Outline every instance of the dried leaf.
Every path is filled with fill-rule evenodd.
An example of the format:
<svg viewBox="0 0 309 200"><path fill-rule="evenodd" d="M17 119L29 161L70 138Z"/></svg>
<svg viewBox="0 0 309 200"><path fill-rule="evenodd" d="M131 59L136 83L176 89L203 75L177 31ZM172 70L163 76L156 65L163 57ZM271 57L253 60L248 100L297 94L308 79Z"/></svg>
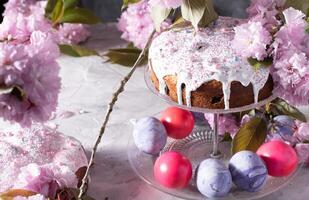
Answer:
<svg viewBox="0 0 309 200"><path fill-rule="evenodd" d="M84 8L72 8L64 11L63 15L60 20L61 23L74 23L91 24L96 24L101 22L101 20L94 14L89 10Z"/></svg>
<svg viewBox="0 0 309 200"><path fill-rule="evenodd" d="M61 53L75 57L82 57L96 55L100 55L94 50L93 50L83 47L76 45L71 45L61 44L63 45L59 45L59 46Z"/></svg>
<svg viewBox="0 0 309 200"><path fill-rule="evenodd" d="M289 104L285 101L279 98L275 100L270 104L270 111L275 115L286 115L298 120L302 121L303 122L307 122L306 116L295 107Z"/></svg>
<svg viewBox="0 0 309 200"><path fill-rule="evenodd" d="M107 62L109 62L117 64L128 67L132 67L138 58L141 52L142 51L136 48L123 48L121 49L109 49L109 51L103 56L106 56L108 58ZM148 59L146 58L144 58L140 65L142 65L146 64Z"/></svg>
<svg viewBox="0 0 309 200"><path fill-rule="evenodd" d="M57 196L57 200L78 200L79 190L80 189L74 188L65 188L63 189L59 191L58 190ZM95 199L87 195L84 195L82 199L85 200L95 200Z"/></svg>
<svg viewBox="0 0 309 200"><path fill-rule="evenodd" d="M129 3L130 4L136 3L142 1L140 0L123 0L123 4L122 9L126 9L124 8L128 7Z"/></svg>
<svg viewBox="0 0 309 200"><path fill-rule="evenodd" d="M36 195L37 193L30 191L19 189L12 189L10 190L0 194L0 199L3 200L12 200L16 197L20 196L21 197L28 197Z"/></svg>
<svg viewBox="0 0 309 200"><path fill-rule="evenodd" d="M198 25L202 18L204 14L206 7L207 0L184 0L182 5L181 7L182 17L186 20L191 22L195 29L198 29Z"/></svg>
<svg viewBox="0 0 309 200"><path fill-rule="evenodd" d="M190 21L195 29L198 29L198 25L201 21L201 25L206 26L211 22L217 19L218 16L214 9L213 5L212 0L184 0L184 1L181 7L182 17L187 20Z"/></svg>
<svg viewBox="0 0 309 200"><path fill-rule="evenodd" d="M82 182L82 180L86 173L87 167L88 166L86 166L79 168L75 173L75 174L78 180L78 185L76 186L80 187Z"/></svg>
<svg viewBox="0 0 309 200"><path fill-rule="evenodd" d="M212 1L213 0L207 0L208 2L207 7L206 5L206 9L202 18L199 24L202 27L206 27L212 22L218 18L218 15L214 9L214 7Z"/></svg>
<svg viewBox="0 0 309 200"><path fill-rule="evenodd" d="M232 142L232 153L234 154L240 151L246 150L250 150L251 151L256 152L259 147L263 144L266 138L267 134L267 125L265 121L261 118L256 117L252 119L242 127L240 129L234 138Z"/></svg>
<svg viewBox="0 0 309 200"><path fill-rule="evenodd" d="M156 30L158 31L156 32L160 32L161 28L161 24L169 15L171 11L171 9L163 8L160 6L155 6L151 8L151 16L154 22Z"/></svg>

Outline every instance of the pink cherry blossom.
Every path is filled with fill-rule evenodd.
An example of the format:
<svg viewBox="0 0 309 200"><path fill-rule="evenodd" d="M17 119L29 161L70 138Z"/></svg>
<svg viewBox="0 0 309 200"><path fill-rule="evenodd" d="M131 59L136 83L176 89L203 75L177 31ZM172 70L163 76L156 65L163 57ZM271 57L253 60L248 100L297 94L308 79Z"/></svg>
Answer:
<svg viewBox="0 0 309 200"><path fill-rule="evenodd" d="M54 62L59 56L60 58L60 51L58 46L55 42L55 39L56 41L55 35L48 33L39 31L35 31L31 34L30 39L30 44L26 46L27 48L28 54L31 58L36 56L40 57L40 61L45 63Z"/></svg>
<svg viewBox="0 0 309 200"><path fill-rule="evenodd" d="M25 14L29 14L30 10L29 7L30 7L36 3L36 0L9 0L5 5L5 10L4 15L9 15L10 13L17 12Z"/></svg>
<svg viewBox="0 0 309 200"><path fill-rule="evenodd" d="M255 22L249 21L249 22L236 27L235 28L235 37L233 41L232 42L232 47L235 51L235 52L244 57L250 57L255 58L259 60L262 60L267 57L268 53L267 52L267 45L271 44L272 38L270 34L263 26L261 22Z"/></svg>
<svg viewBox="0 0 309 200"><path fill-rule="evenodd" d="M131 42L133 42L134 46L141 49L144 48L148 40L148 39L155 28L153 21L150 14L150 8L148 2L145 0L143 0L139 2L134 4L130 4L126 11L123 12L118 22L118 29L123 32L121 36L121 38ZM169 26L171 24L167 21L161 24L161 28L163 29Z"/></svg>
<svg viewBox="0 0 309 200"><path fill-rule="evenodd" d="M279 13L279 9L283 9L285 2L285 0L254 0L250 2L252 3L251 4L247 10L249 17L251 21L260 22L261 22L266 29L271 32L277 27L280 25L280 21L276 18Z"/></svg>
<svg viewBox="0 0 309 200"><path fill-rule="evenodd" d="M27 41L32 33L32 32L37 31L48 32L52 32L52 26L50 22L46 19L44 10L46 2L44 1L39 1L35 4L29 4L27 8L23 9L23 13L18 11L20 10L15 8L10 11L5 12L2 24L0 26L0 40L12 40L16 41L23 42Z"/></svg>
<svg viewBox="0 0 309 200"><path fill-rule="evenodd" d="M163 8L174 8L174 9L178 7L182 4L182 0L149 0L149 3L151 7L155 6L159 6Z"/></svg>
<svg viewBox="0 0 309 200"><path fill-rule="evenodd" d="M147 1L143 0L138 3L132 4L130 4L126 11L122 13L121 17L119 20L118 26L119 30L123 32L123 33L121 37L126 40L129 41L133 42L136 47L139 48L144 48L146 44L149 37L154 29L154 25L152 19L150 15L150 9Z"/></svg>
<svg viewBox="0 0 309 200"><path fill-rule="evenodd" d="M306 16L305 14L300 11L295 9L291 7L283 11L283 13L285 20L285 24L287 25L296 24L294 23L300 24L298 23L302 24L305 23L304 20L304 19Z"/></svg>
<svg viewBox="0 0 309 200"><path fill-rule="evenodd" d="M25 94L24 96L13 90L12 92L0 95L0 116L7 120L20 123L23 126L30 126L33 121L40 122L48 120L51 116L52 112L56 110L58 96L60 89L59 67L55 60L47 57L55 54L56 52L48 53L48 49L52 51L55 44L45 41L46 42L39 47L37 47L47 51L45 52L38 51L36 54L34 49L30 48L31 52L26 50L30 50L24 45L15 45L8 43L0 43L0 80L3 87L14 87L18 86ZM44 59L40 56L46 56ZM35 45L35 43L29 45Z"/></svg>
<svg viewBox="0 0 309 200"><path fill-rule="evenodd" d="M238 124L234 116L230 114L225 114L227 115L220 115L218 122L218 129L219 135L224 135L225 133L229 133L232 137L233 138L236 134L238 132L239 128ZM212 129L214 128L214 114L205 114L205 118Z"/></svg>
<svg viewBox="0 0 309 200"><path fill-rule="evenodd" d="M257 15L263 15L266 13L264 12L276 10L278 8L283 8L286 1L287 0L252 0L250 5L248 9L247 8L248 15L249 13L249 18L255 17Z"/></svg>
<svg viewBox="0 0 309 200"><path fill-rule="evenodd" d="M86 25L80 24L70 24L67 23L60 25L58 29L58 33L60 41L58 41L62 44L80 44L78 43L83 42L90 36L90 32L88 30Z"/></svg>
<svg viewBox="0 0 309 200"><path fill-rule="evenodd" d="M74 172L71 171L68 167L50 164L40 166L36 164L30 164L20 169L22 170L19 175L14 188L19 189L23 189L35 192L45 196L46 197L54 198L58 189L69 187L77 187L77 178Z"/></svg>
<svg viewBox="0 0 309 200"><path fill-rule="evenodd" d="M295 53L290 59L286 59L282 61L277 61L274 65L272 71L272 76L274 80L275 84L274 93L278 96L282 98L295 105L309 105L309 83L308 85L309 77L309 63L308 59L304 53L299 54Z"/></svg>
<svg viewBox="0 0 309 200"><path fill-rule="evenodd" d="M285 17L286 25L285 23L275 35L275 40L273 44L274 52L274 56L276 60L289 59L296 52L302 52L309 56L309 43L306 41L309 41L309 34L306 34L305 30L308 24L304 19L305 15L299 11L293 8L290 8L283 11Z"/></svg>

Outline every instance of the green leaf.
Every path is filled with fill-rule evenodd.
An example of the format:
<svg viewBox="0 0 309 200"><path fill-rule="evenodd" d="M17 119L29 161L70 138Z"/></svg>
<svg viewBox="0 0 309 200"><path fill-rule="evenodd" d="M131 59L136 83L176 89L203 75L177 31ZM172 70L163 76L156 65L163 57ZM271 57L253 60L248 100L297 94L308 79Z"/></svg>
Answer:
<svg viewBox="0 0 309 200"><path fill-rule="evenodd" d="M223 137L220 141L220 143L225 142L231 142L232 141L232 137L231 137L230 133L225 133Z"/></svg>
<svg viewBox="0 0 309 200"><path fill-rule="evenodd" d="M288 7L292 7L296 9L300 10L304 13L306 14L309 8L309 0L287 0L286 3L285 7L286 5L287 9Z"/></svg>
<svg viewBox="0 0 309 200"><path fill-rule="evenodd" d="M262 61L260 61L254 58L248 58L248 62L253 68L257 70L258 69L262 67L270 67L273 63L273 62L272 58L267 58Z"/></svg>
<svg viewBox="0 0 309 200"><path fill-rule="evenodd" d="M69 9L74 8L78 5L79 1L80 0L64 0L65 10Z"/></svg>
<svg viewBox="0 0 309 200"><path fill-rule="evenodd" d="M155 6L151 8L151 16L154 22L156 30L158 31L156 32L160 32L161 28L161 24L169 15L171 11L171 9L163 8L159 6Z"/></svg>
<svg viewBox="0 0 309 200"><path fill-rule="evenodd" d="M136 48L123 48L121 49L109 49L109 51L103 56L106 56L108 58L107 62L109 62L117 64L128 67L132 67L138 58L141 52L142 51ZM148 59L146 58L144 58L140 65L140 66L146 64Z"/></svg>
<svg viewBox="0 0 309 200"><path fill-rule="evenodd" d="M48 1L45 8L45 16L49 19L51 19L51 16L54 9L58 0L48 0Z"/></svg>
<svg viewBox="0 0 309 200"><path fill-rule="evenodd" d="M123 4L122 9L126 9L124 8L128 7L129 4L137 3L141 1L142 0L123 0Z"/></svg>
<svg viewBox="0 0 309 200"><path fill-rule="evenodd" d="M98 53L96 51L83 47L76 45L71 45L61 44L63 45L59 45L59 46L61 53L75 57L83 57L87 56L98 55Z"/></svg>
<svg viewBox="0 0 309 200"><path fill-rule="evenodd" d="M256 152L259 147L263 144L266 138L267 134L267 125L265 121L261 118L256 117L258 118L254 118L242 127L240 129L234 138L232 142L232 153L234 154L240 151L246 150L250 150L251 151Z"/></svg>
<svg viewBox="0 0 309 200"><path fill-rule="evenodd" d="M307 122L307 120L304 114L301 112L295 107L289 104L285 101L281 99L278 98L271 103L270 108L271 112L275 115L286 115L303 122Z"/></svg>
<svg viewBox="0 0 309 200"><path fill-rule="evenodd" d="M184 0L182 5L181 7L182 17L188 21L189 20L196 30L197 29L200 22L205 26L209 24L211 22L217 19L218 16L213 7L212 0Z"/></svg>
<svg viewBox="0 0 309 200"><path fill-rule="evenodd" d="M54 24L60 23L59 22L63 16L64 12L64 4L63 0L57 0L57 1L53 10L51 14L51 20L53 23Z"/></svg>
<svg viewBox="0 0 309 200"><path fill-rule="evenodd" d="M218 15L214 9L213 5L212 0L208 0L209 3L206 5L206 9L202 18L199 24L202 27L206 27L212 22L218 18Z"/></svg>
<svg viewBox="0 0 309 200"><path fill-rule="evenodd" d="M75 23L92 24L96 24L100 22L100 19L89 10L84 8L74 8L66 10L65 10L63 15L60 21L62 23Z"/></svg>

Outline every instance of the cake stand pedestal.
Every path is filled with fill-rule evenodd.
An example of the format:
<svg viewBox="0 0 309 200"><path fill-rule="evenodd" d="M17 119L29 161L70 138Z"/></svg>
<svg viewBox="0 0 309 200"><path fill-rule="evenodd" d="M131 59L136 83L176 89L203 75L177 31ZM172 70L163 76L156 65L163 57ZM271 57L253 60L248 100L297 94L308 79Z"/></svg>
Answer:
<svg viewBox="0 0 309 200"><path fill-rule="evenodd" d="M220 114L234 113L249 110L260 107L275 99L277 97L273 96L257 103L241 107L228 109L210 109L191 107L180 105L170 99L170 97L159 93L154 86L149 76L149 69L146 67L145 74L145 80L148 87L153 93L169 104L183 109L199 113L210 113L214 114L214 130L212 130L205 124L196 124L191 134L186 139L177 140L169 138L165 147L161 152L162 153L169 151L178 151L187 157L191 162L193 170L193 175L188 187L181 189L172 189L161 186L154 178L153 173L153 166L155 161L158 156L152 156L138 150L133 141L133 137L129 140L128 147L128 155L130 163L133 169L138 176L147 183L159 190L174 196L185 199L208 199L199 192L196 187L195 179L196 177L196 168L200 162L210 157L220 159L227 164L232 155L231 154L231 146L229 142L220 142L220 137L218 133L219 118ZM297 170L289 176L280 178L269 177L266 184L260 192L251 193L239 190L235 187L233 187L229 195L225 199L256 199L270 194L288 184L293 177L294 177L302 166L303 165L299 165Z"/></svg>

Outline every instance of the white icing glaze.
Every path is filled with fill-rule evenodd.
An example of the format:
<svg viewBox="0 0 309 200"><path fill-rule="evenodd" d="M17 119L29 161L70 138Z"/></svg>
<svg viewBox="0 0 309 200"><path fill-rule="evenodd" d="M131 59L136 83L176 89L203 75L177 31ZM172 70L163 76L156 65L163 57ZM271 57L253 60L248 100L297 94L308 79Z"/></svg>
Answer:
<svg viewBox="0 0 309 200"><path fill-rule="evenodd" d="M264 86L267 81L269 74L269 69L265 68L254 70L247 60L237 56L231 48L231 42L234 37L233 27L242 22L242 20L226 17L219 17L219 19L211 26L196 32L191 27L170 30L162 33L154 39L149 50L149 58L151 61L151 66L159 81L159 87L160 93L166 94L166 85L163 78L168 75L177 75L177 87L178 103L183 105L182 92L182 85L186 86L186 104L191 107L191 92L196 90L203 84L212 80L216 80L221 82L224 96L225 109L229 109L230 89L232 81L239 81L243 86L247 86L252 82L255 103L257 102L259 92Z"/></svg>

